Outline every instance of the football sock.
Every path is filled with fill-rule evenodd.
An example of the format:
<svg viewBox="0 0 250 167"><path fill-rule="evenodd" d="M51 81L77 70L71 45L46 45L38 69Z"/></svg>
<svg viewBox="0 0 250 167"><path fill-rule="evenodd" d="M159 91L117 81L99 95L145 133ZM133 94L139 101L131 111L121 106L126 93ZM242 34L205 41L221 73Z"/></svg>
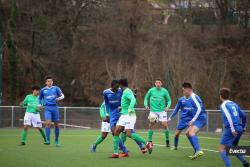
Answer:
<svg viewBox="0 0 250 167"><path fill-rule="evenodd" d="M113 144L114 150L114 154L118 154L118 150L119 142L120 139L119 136L113 136Z"/></svg>
<svg viewBox="0 0 250 167"><path fill-rule="evenodd" d="M166 141L169 141L169 131L170 130L166 129L163 131L165 135Z"/></svg>
<svg viewBox="0 0 250 167"><path fill-rule="evenodd" d="M94 144L96 146L100 144L105 138L102 137L102 135L99 135Z"/></svg>
<svg viewBox="0 0 250 167"><path fill-rule="evenodd" d="M148 130L148 141L152 141L153 133L154 133L153 130Z"/></svg>
<svg viewBox="0 0 250 167"><path fill-rule="evenodd" d="M122 143L123 141L124 145L127 139L127 136L125 132L122 132L121 135Z"/></svg>
<svg viewBox="0 0 250 167"><path fill-rule="evenodd" d="M59 127L55 127L55 131L54 129L55 135L55 141L59 142L58 141L59 135L60 130Z"/></svg>
<svg viewBox="0 0 250 167"><path fill-rule="evenodd" d="M246 163L246 160L244 156L242 155L236 155L236 156L242 163L242 164Z"/></svg>
<svg viewBox="0 0 250 167"><path fill-rule="evenodd" d="M23 130L21 134L21 140L22 142L26 142L28 132L27 134L27 130Z"/></svg>
<svg viewBox="0 0 250 167"><path fill-rule="evenodd" d="M46 141L46 137L43 129L41 129L43 128L39 129L39 131L42 136L44 140L45 141Z"/></svg>
<svg viewBox="0 0 250 167"><path fill-rule="evenodd" d="M220 152L220 155L222 159L223 160L226 167L232 167L231 164L230 158L226 155L226 151L222 151L224 152Z"/></svg>
<svg viewBox="0 0 250 167"><path fill-rule="evenodd" d="M200 149L198 137L199 136L195 135L190 137L192 141L193 145L193 147L195 151L196 152L200 151Z"/></svg>
<svg viewBox="0 0 250 167"><path fill-rule="evenodd" d="M179 136L175 136L174 141L174 145L177 149L178 146Z"/></svg>
<svg viewBox="0 0 250 167"><path fill-rule="evenodd" d="M131 136L132 139L139 142L143 143L145 145L148 143L140 136L136 133L132 133Z"/></svg>
<svg viewBox="0 0 250 167"><path fill-rule="evenodd" d="M135 141L139 147L141 149L145 148L144 144L138 141ZM136 133L136 131L134 129L130 132L135 133Z"/></svg>
<svg viewBox="0 0 250 167"><path fill-rule="evenodd" d="M45 127L47 128L45 128L46 137L46 141L50 141L50 128Z"/></svg>

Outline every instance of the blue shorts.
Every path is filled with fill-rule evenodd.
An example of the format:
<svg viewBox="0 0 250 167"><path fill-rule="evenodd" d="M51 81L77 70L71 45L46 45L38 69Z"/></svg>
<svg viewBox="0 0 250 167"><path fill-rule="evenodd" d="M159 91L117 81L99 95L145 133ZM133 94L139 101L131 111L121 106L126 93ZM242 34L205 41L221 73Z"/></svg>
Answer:
<svg viewBox="0 0 250 167"><path fill-rule="evenodd" d="M112 130L112 127L116 126L117 123L120 117L121 116L116 116L114 117L110 117L110 127Z"/></svg>
<svg viewBox="0 0 250 167"><path fill-rule="evenodd" d="M193 125L200 129L206 125L207 121L207 116L208 115L204 114L200 116L199 116L195 122L194 121Z"/></svg>
<svg viewBox="0 0 250 167"><path fill-rule="evenodd" d="M233 146L237 146L241 137L241 136L243 132L243 131L242 127L238 126L240 127L235 127L235 129L238 134L236 137L234 136L233 135L230 128L225 128L225 130L221 138L220 144L224 145L228 147Z"/></svg>
<svg viewBox="0 0 250 167"><path fill-rule="evenodd" d="M185 120L181 119L178 124L177 126L177 130L181 131L182 130L186 129L189 125L188 126L189 121L191 121L191 119L189 120L185 119L187 120L183 119Z"/></svg>
<svg viewBox="0 0 250 167"><path fill-rule="evenodd" d="M51 120L53 122L59 122L59 111L58 106L44 106L45 121L46 120Z"/></svg>

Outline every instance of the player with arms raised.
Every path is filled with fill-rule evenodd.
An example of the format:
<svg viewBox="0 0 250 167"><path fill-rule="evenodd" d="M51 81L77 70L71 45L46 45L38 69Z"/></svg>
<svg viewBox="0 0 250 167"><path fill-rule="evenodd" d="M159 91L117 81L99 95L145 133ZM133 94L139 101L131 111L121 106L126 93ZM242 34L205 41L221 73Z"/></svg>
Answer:
<svg viewBox="0 0 250 167"><path fill-rule="evenodd" d="M60 147L59 140L59 111L58 107L57 102L63 99L64 99L64 95L59 87L55 86L53 86L53 78L49 76L45 78L46 82L46 87L45 87L40 91L39 102L39 103L41 110L44 106L44 111L46 123L45 134L46 132L46 142L43 144L49 145L50 143L50 134L51 122L54 122L55 134L55 143L56 147Z"/></svg>

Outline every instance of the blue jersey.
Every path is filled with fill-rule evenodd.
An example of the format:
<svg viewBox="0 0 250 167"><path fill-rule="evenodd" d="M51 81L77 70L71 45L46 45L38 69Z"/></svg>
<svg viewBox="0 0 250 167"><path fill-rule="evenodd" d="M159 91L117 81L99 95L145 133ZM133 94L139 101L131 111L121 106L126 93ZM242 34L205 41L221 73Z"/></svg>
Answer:
<svg viewBox="0 0 250 167"><path fill-rule="evenodd" d="M205 109L199 96L193 93L189 98L187 98L184 96L180 98L179 99L177 104L174 110L169 119L171 119L177 114L180 109L181 111L181 115L180 119L185 120L191 121L195 122L200 115L206 114Z"/></svg>
<svg viewBox="0 0 250 167"><path fill-rule="evenodd" d="M242 126L243 129L246 128L246 115L245 113L241 111L240 107L235 103L229 100L227 100L223 102L220 107L222 114L222 115L224 126L227 129L231 129L232 132L237 131L236 127Z"/></svg>
<svg viewBox="0 0 250 167"><path fill-rule="evenodd" d="M114 92L110 89L108 89L104 90L103 94L106 110L110 112L110 116L111 118L114 117L120 117L120 113L119 113L118 109L121 105L121 100L122 94L123 92L121 88L119 88L117 92Z"/></svg>
<svg viewBox="0 0 250 167"><path fill-rule="evenodd" d="M60 98L63 99L64 97L64 96L60 88L56 86L51 86L53 87L45 87L42 89L41 89L39 97L39 104L41 105L43 104L45 106L53 106L57 105L57 103L56 98Z"/></svg>

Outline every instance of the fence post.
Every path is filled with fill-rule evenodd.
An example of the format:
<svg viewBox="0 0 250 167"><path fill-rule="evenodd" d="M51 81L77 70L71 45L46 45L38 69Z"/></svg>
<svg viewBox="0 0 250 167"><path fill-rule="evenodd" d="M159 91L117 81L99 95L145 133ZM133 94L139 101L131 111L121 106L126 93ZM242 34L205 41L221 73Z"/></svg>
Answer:
<svg viewBox="0 0 250 167"><path fill-rule="evenodd" d="M66 124L67 120L66 122L67 116L66 117L67 114L67 110L66 112L67 108L65 106L64 109L64 129L66 129Z"/></svg>
<svg viewBox="0 0 250 167"><path fill-rule="evenodd" d="M11 128L14 128L14 106L12 106L11 109Z"/></svg>
<svg viewBox="0 0 250 167"><path fill-rule="evenodd" d="M207 121L206 132L210 131L209 130L209 112L207 112Z"/></svg>

